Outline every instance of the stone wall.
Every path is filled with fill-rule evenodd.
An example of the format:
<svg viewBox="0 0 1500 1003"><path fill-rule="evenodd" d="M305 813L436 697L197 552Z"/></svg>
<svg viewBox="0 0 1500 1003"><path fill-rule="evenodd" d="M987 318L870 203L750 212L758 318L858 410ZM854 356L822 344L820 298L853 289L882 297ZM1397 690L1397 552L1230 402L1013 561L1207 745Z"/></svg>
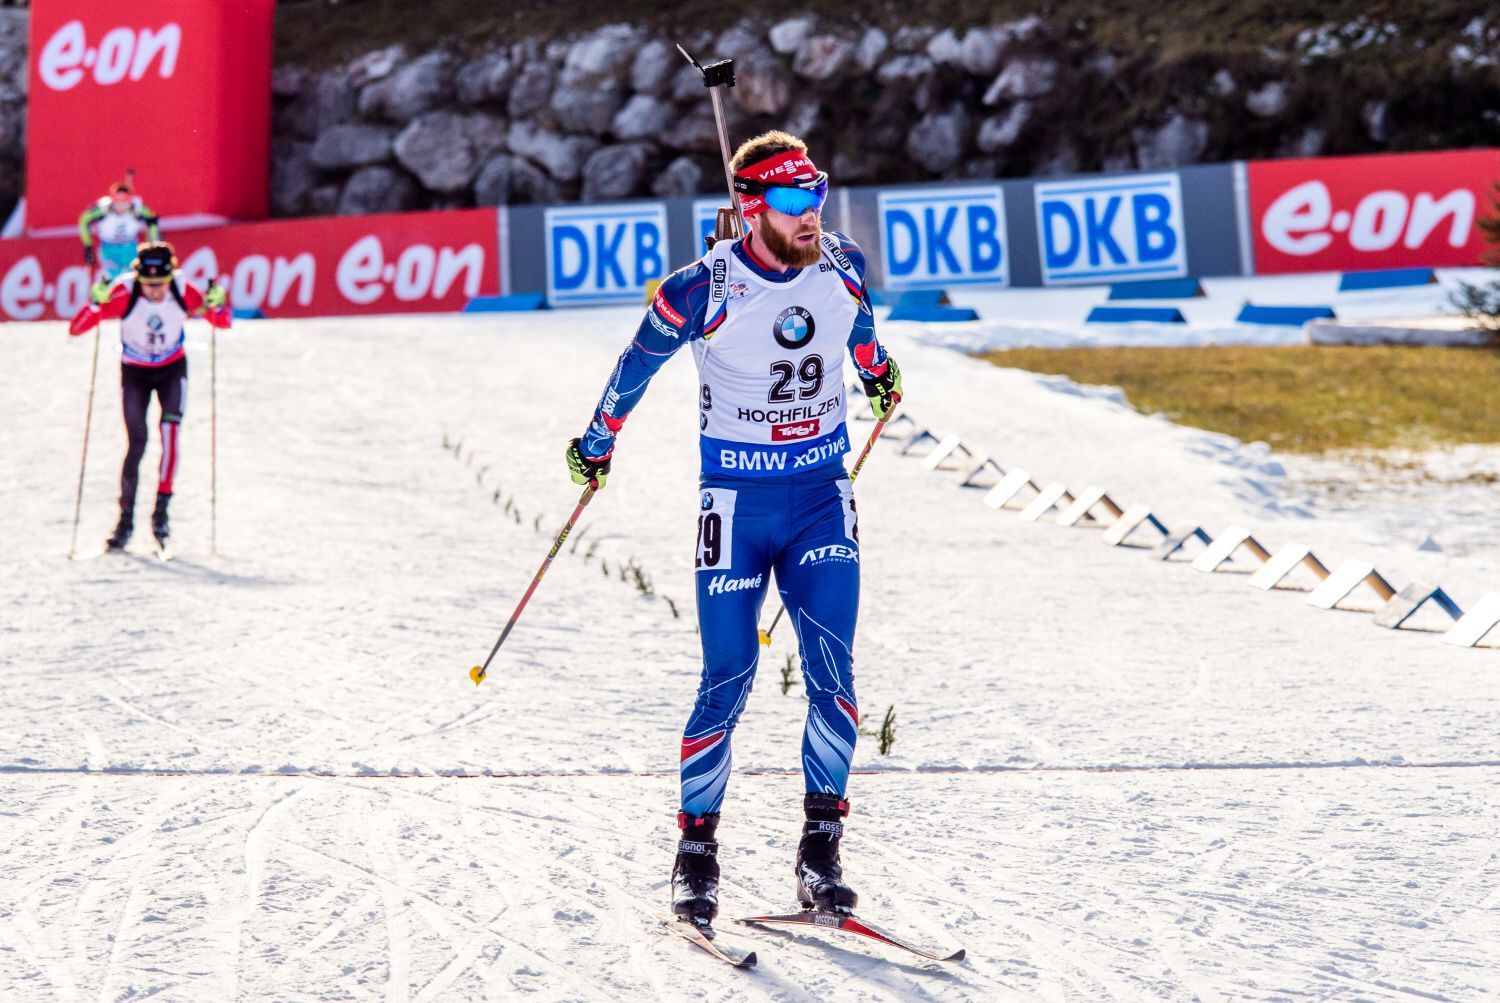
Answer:
<svg viewBox="0 0 1500 1003"><path fill-rule="evenodd" d="M1500 83L1492 54L1500 48L1500 19L1476 17L1438 53L1363 20L1304 32L1281 51L1265 45L1173 60L1148 48L1121 54L1100 43L1084 25L1033 18L959 30L912 26L893 30L803 16L772 22L744 21L722 32L687 32L680 40L701 59L734 57L739 81L726 102L732 141L775 126L807 137L817 161L841 183L891 183L1140 168L1257 157L1500 144ZM329 69L282 64L275 70L272 169L273 214L288 216L530 202L590 201L717 192L724 183L711 107L699 76L663 37L621 24L562 39L531 37L420 52L385 47ZM25 10L0 9L0 213L20 190L25 88ZM1392 83L1387 67L1415 54L1431 78Z"/></svg>

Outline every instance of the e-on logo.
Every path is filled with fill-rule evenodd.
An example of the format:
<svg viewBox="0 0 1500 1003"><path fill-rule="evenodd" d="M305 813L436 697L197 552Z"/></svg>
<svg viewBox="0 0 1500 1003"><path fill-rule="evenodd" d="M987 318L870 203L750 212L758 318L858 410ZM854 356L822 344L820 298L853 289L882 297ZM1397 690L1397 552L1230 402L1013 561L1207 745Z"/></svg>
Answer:
<svg viewBox="0 0 1500 1003"><path fill-rule="evenodd" d="M782 311L777 317L773 325L773 334L778 344L786 349L797 349L806 345L811 339L815 331L815 322L809 311L799 306L792 306Z"/></svg>

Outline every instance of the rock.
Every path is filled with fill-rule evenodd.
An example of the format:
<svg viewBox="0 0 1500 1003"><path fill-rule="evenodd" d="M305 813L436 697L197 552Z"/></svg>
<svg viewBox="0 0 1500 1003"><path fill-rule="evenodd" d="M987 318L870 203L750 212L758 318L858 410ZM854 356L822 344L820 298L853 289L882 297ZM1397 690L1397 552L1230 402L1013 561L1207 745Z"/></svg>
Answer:
<svg viewBox="0 0 1500 1003"><path fill-rule="evenodd" d="M1033 105L1027 101L1019 101L1005 113L986 118L980 127L976 140L976 145L983 153L994 153L1014 144L1032 115Z"/></svg>
<svg viewBox="0 0 1500 1003"><path fill-rule="evenodd" d="M507 108L508 114L513 118L526 117L546 107L552 91L555 74L553 65L540 59L525 64L512 82Z"/></svg>
<svg viewBox="0 0 1500 1003"><path fill-rule="evenodd" d="M961 42L958 62L967 72L975 76L988 77L997 72L1000 65L1004 37L999 29L973 27L966 32Z"/></svg>
<svg viewBox="0 0 1500 1003"><path fill-rule="evenodd" d="M524 160L516 160L511 178L510 204L539 203L553 203L562 200L563 192L561 184L538 167Z"/></svg>
<svg viewBox="0 0 1500 1003"><path fill-rule="evenodd" d="M312 141L329 127L352 120L357 106L356 91L343 73L335 71L318 74L304 88L303 92L278 114L279 134L289 133Z"/></svg>
<svg viewBox="0 0 1500 1003"><path fill-rule="evenodd" d="M621 140L637 140L657 137L666 129L674 114L672 105L645 94L636 94L631 97L614 117L609 130Z"/></svg>
<svg viewBox="0 0 1500 1003"><path fill-rule="evenodd" d="M903 26L897 30L891 40L891 45L897 53L913 54L923 51L933 36L937 34L937 29L930 27Z"/></svg>
<svg viewBox="0 0 1500 1003"><path fill-rule="evenodd" d="M781 21L772 26L768 33L771 48L779 55L789 55L799 51L814 29L816 22L811 15L801 15Z"/></svg>
<svg viewBox="0 0 1500 1003"><path fill-rule="evenodd" d="M708 99L701 74L690 65L684 65L674 73L670 87L670 98L678 102L691 102Z"/></svg>
<svg viewBox="0 0 1500 1003"><path fill-rule="evenodd" d="M1288 87L1283 81L1271 81L1247 94L1244 104L1250 113L1260 118L1274 118L1283 113L1288 105Z"/></svg>
<svg viewBox="0 0 1500 1003"><path fill-rule="evenodd" d="M384 162L390 158L395 131L386 127L351 123L333 126L321 133L311 148L310 156L313 164L325 170L339 170Z"/></svg>
<svg viewBox="0 0 1500 1003"><path fill-rule="evenodd" d="M784 130L796 136L806 136L813 133L817 128L823 108L822 102L813 97L796 102L789 111L782 126Z"/></svg>
<svg viewBox="0 0 1500 1003"><path fill-rule="evenodd" d="M470 143L481 161L487 160L493 155L505 151L508 143L508 123L505 119L482 112L469 112L464 117L465 125Z"/></svg>
<svg viewBox="0 0 1500 1003"><path fill-rule="evenodd" d="M652 194L662 198L695 196L705 191L704 171L690 156L679 156L670 163L656 178L651 187Z"/></svg>
<svg viewBox="0 0 1500 1003"><path fill-rule="evenodd" d="M1210 94L1217 97L1227 97L1237 91L1237 84L1233 76L1226 69L1219 69L1211 79L1208 88Z"/></svg>
<svg viewBox="0 0 1500 1003"><path fill-rule="evenodd" d="M539 165L558 181L572 181L578 178L584 161L600 144L591 138L573 136L565 137L529 122L512 122L508 131L507 144L510 151Z"/></svg>
<svg viewBox="0 0 1500 1003"><path fill-rule="evenodd" d="M1324 149L1327 137L1326 130L1320 127L1314 126L1306 129L1295 137L1290 137L1278 147L1277 157L1312 157L1320 155Z"/></svg>
<svg viewBox="0 0 1500 1003"><path fill-rule="evenodd" d="M272 145L270 172L270 195L272 215L278 217L298 216L310 211L309 196L319 182L319 172L311 157L312 144L291 140L275 140Z"/></svg>
<svg viewBox="0 0 1500 1003"><path fill-rule="evenodd" d="M585 202L609 201L626 198L638 193L643 183L650 154L647 145L639 143L604 146L593 152L585 162L582 171L581 200Z"/></svg>
<svg viewBox="0 0 1500 1003"><path fill-rule="evenodd" d="M1207 148L1210 128L1206 122L1177 113L1164 125L1155 130L1139 129L1131 130L1135 142L1137 164L1143 171L1198 162Z"/></svg>
<svg viewBox="0 0 1500 1003"><path fill-rule="evenodd" d="M720 34L713 44L712 61L728 58L738 61L754 53L764 53L766 46L765 41L760 34L745 24L736 24ZM693 53L701 62L706 64L712 60L701 53Z"/></svg>
<svg viewBox="0 0 1500 1003"><path fill-rule="evenodd" d="M877 80L891 89L906 89L914 87L918 82L930 75L934 68L932 61L927 55L904 54L896 56L884 63L876 73Z"/></svg>
<svg viewBox="0 0 1500 1003"><path fill-rule="evenodd" d="M774 115L781 112L790 97L791 87L790 75L783 64L772 55L761 53L754 53L743 59L737 68L736 85L730 92L736 104L747 113L754 115Z"/></svg>
<svg viewBox="0 0 1500 1003"><path fill-rule="evenodd" d="M602 135L608 131L616 115L621 109L622 93L618 88L604 84L574 84L561 85L553 93L549 102L558 124L564 131L592 135Z"/></svg>
<svg viewBox="0 0 1500 1003"><path fill-rule="evenodd" d="M674 75L685 63L673 46L664 41L657 39L648 42L637 51L630 70L630 87L635 93L659 98L667 96Z"/></svg>
<svg viewBox="0 0 1500 1003"><path fill-rule="evenodd" d="M720 154L719 138L716 123L711 109L705 100L702 107L693 109L677 118L661 138L663 145L676 151Z"/></svg>
<svg viewBox="0 0 1500 1003"><path fill-rule="evenodd" d="M850 183L862 180L867 177L869 168L869 158L861 154L856 154L845 151L836 151L831 162L830 174L841 183Z"/></svg>
<svg viewBox="0 0 1500 1003"><path fill-rule="evenodd" d="M1078 173L1081 165L1076 151L1070 142L1062 139L1057 146L1036 161L1032 170L1033 175L1041 177L1053 177Z"/></svg>
<svg viewBox="0 0 1500 1003"><path fill-rule="evenodd" d="M486 53L464 64L455 77L455 94L460 103L472 106L491 104L502 104L507 98L511 82L515 75L515 63L508 52L498 50Z"/></svg>
<svg viewBox="0 0 1500 1003"><path fill-rule="evenodd" d="M272 73L271 86L273 96L281 98L296 98L307 84L310 74L305 67L293 64L274 68Z"/></svg>
<svg viewBox="0 0 1500 1003"><path fill-rule="evenodd" d="M389 166L368 166L359 169L350 177L338 199L337 210L338 215L358 215L374 213L405 211L417 207L422 202L421 193L415 181L403 171Z"/></svg>
<svg viewBox="0 0 1500 1003"><path fill-rule="evenodd" d="M507 204L511 201L513 177L518 160L509 154L500 154L493 157L482 166L473 184L475 206L495 206Z"/></svg>
<svg viewBox="0 0 1500 1003"><path fill-rule="evenodd" d="M934 112L923 116L907 135L906 151L912 159L934 175L942 175L955 166L964 153L969 131L969 118L962 105L955 103L943 112Z"/></svg>
<svg viewBox="0 0 1500 1003"><path fill-rule="evenodd" d="M1025 58L1010 62L995 79L983 97L983 104L992 106L1003 100L1012 100L1041 97L1051 93L1055 86L1058 67L1054 60L1038 58Z"/></svg>
<svg viewBox="0 0 1500 1003"><path fill-rule="evenodd" d="M854 45L845 39L829 34L821 34L808 37L793 61L793 69L799 75L810 80L827 80L838 74L854 51Z"/></svg>
<svg viewBox="0 0 1500 1003"><path fill-rule="evenodd" d="M365 53L350 63L346 72L349 82L358 89L379 80L385 79L406 61L407 57L405 47L399 44L396 44Z"/></svg>
<svg viewBox="0 0 1500 1003"><path fill-rule="evenodd" d="M561 80L568 85L595 85L607 82L612 85L618 84L631 66L644 35L636 29L624 24L615 24L596 29L587 33L569 47L564 62Z"/></svg>
<svg viewBox="0 0 1500 1003"><path fill-rule="evenodd" d="M937 65L959 65L962 57L962 47L958 37L952 29L944 29L930 39L925 48L925 52Z"/></svg>
<svg viewBox="0 0 1500 1003"><path fill-rule="evenodd" d="M473 180L481 164L498 143L502 128L484 117L443 110L426 113L413 120L395 139L394 151L399 162L416 176L425 188L440 193L455 193L465 190Z"/></svg>
<svg viewBox="0 0 1500 1003"><path fill-rule="evenodd" d="M868 72L874 68L889 46L889 39L885 32L876 27L870 27L864 31L856 48L854 59L863 71Z"/></svg>
<svg viewBox="0 0 1500 1003"><path fill-rule="evenodd" d="M1362 118L1368 135L1375 142L1381 144L1388 143L1391 137L1388 116L1388 104L1384 101L1371 101L1364 105L1362 111Z"/></svg>
<svg viewBox="0 0 1500 1003"><path fill-rule="evenodd" d="M383 79L369 85L359 94L359 110L362 116L382 119L399 124L406 123L446 102L453 88L454 60L449 53L439 50L427 54L402 67Z"/></svg>
<svg viewBox="0 0 1500 1003"><path fill-rule="evenodd" d="M307 215L318 216L331 216L337 213L341 189L340 185L336 183L325 183L313 188L307 197L306 209Z"/></svg>

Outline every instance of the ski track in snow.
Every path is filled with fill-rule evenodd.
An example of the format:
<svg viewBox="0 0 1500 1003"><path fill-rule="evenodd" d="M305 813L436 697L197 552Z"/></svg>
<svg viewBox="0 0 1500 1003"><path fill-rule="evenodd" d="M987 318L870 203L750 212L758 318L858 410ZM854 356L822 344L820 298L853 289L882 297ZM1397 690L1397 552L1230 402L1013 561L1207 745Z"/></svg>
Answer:
<svg viewBox="0 0 1500 1003"><path fill-rule="evenodd" d="M1098 533L1023 523L883 444L858 485L865 570L857 679L867 726L895 706L897 740L889 757L860 744L844 858L869 920L939 948L967 947L966 962L934 971L856 939L738 928L731 917L789 906L800 809L801 684L779 692L787 640L770 648L735 740L735 770L723 823L723 932L758 950L760 968L738 973L660 932L675 832L677 743L698 682L690 539L697 500L693 365L675 359L628 424L611 477L478 690L468 682L577 496L560 461L638 317L633 309L526 316L249 323L220 339L219 558L209 552L207 344L196 331L171 564L146 551L66 562L88 352L54 324L7 325L14 388L0 402L0 452L13 476L3 498L17 532L0 549L0 982L5 1000L822 1000L1472 1000L1500 993L1500 753L1494 741L1500 689L1494 650L1453 650L1427 632L1379 632L1362 615L1311 610L1298 592L1255 593L1235 574L1206 575L1099 545ZM1364 555L1394 578L1433 576L1464 602L1500 583L1500 548L1483 528L1430 526L1436 493L1305 499L1279 459L1254 446L1133 414L1115 394L977 363L889 326L916 419L1048 480L1105 484L1119 502L1150 501L1170 523L1247 524L1267 546L1304 538L1328 561ZM79 550L109 531L123 440L113 362L101 365ZM643 596L619 574L634 559L660 595ZM1481 509L1471 488L1451 512ZM1416 548L1427 533L1453 551Z"/></svg>

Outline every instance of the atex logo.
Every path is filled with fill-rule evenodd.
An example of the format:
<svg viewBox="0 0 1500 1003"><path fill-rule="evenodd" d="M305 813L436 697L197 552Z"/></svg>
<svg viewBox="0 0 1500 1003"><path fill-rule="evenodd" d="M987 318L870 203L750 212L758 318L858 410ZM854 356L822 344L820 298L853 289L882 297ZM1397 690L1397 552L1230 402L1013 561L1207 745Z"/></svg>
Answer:
<svg viewBox="0 0 1500 1003"><path fill-rule="evenodd" d="M835 544L807 550L800 560L798 565L819 563L829 560L837 560L858 563L858 552L853 548L843 545Z"/></svg>
<svg viewBox="0 0 1500 1003"><path fill-rule="evenodd" d="M43 46L38 61L38 73L43 83L52 90L67 91L78 85L89 72L97 84L104 86L143 79L153 66L162 79L170 79L175 72L181 47L182 31L178 23L169 23L157 29L137 29L118 27L107 32L96 46L89 43L83 23L74 19L62 26Z"/></svg>

